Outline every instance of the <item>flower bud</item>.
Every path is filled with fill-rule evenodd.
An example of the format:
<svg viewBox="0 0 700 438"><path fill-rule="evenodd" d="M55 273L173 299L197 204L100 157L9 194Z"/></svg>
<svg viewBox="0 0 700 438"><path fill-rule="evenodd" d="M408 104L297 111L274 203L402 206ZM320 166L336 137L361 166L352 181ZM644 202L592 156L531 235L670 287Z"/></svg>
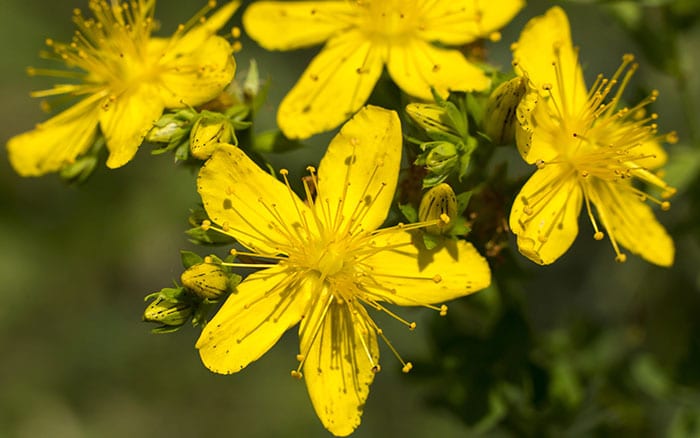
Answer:
<svg viewBox="0 0 700 438"><path fill-rule="evenodd" d="M220 297L230 290L230 285L229 274L225 272L222 266L218 264L205 262L193 265L183 272L181 276L181 281L184 286L199 297L212 300Z"/></svg>
<svg viewBox="0 0 700 438"><path fill-rule="evenodd" d="M143 320L149 322L156 322L168 326L181 326L186 322L191 315L193 311L191 304L185 301L181 301L171 300L163 296L159 295L146 308L143 315Z"/></svg>
<svg viewBox="0 0 700 438"><path fill-rule="evenodd" d="M448 115L445 109L439 105L427 103L411 103L406 106L406 111L411 118L424 130L427 132L443 132L458 135L448 122Z"/></svg>
<svg viewBox="0 0 700 438"><path fill-rule="evenodd" d="M235 138L233 127L227 117L221 114L207 112L197 119L190 133L190 151L192 156L199 159L204 160L208 159L217 148L220 143L231 143L231 140Z"/></svg>
<svg viewBox="0 0 700 438"><path fill-rule="evenodd" d="M414 164L424 165L430 176L431 185L435 185L445 180L456 169L459 164L459 154L456 145L445 141L435 141L421 144L421 147L425 152L419 155Z"/></svg>
<svg viewBox="0 0 700 438"><path fill-rule="evenodd" d="M442 183L433 187L424 194L419 206L418 216L420 221L431 221L439 219L438 224L430 226L425 229L429 234L445 234L450 231L458 214L458 207L457 198L452 188L447 183Z"/></svg>
<svg viewBox="0 0 700 438"><path fill-rule="evenodd" d="M501 145L513 143L516 123L516 110L521 100L527 91L527 86L526 79L522 77L516 77L499 85L490 96L486 107L484 121L484 132L492 141L496 145Z"/></svg>
<svg viewBox="0 0 700 438"><path fill-rule="evenodd" d="M197 114L192 110L186 108L175 113L168 113L164 114L155 122L153 126L147 134L145 140L155 143L170 143L174 141L178 141L189 132L191 119Z"/></svg>

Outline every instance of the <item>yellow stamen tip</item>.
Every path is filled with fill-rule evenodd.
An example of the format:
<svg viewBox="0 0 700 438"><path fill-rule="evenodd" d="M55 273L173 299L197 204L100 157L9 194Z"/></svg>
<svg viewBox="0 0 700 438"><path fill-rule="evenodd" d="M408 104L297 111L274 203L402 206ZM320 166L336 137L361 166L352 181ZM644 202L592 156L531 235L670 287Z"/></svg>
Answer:
<svg viewBox="0 0 700 438"><path fill-rule="evenodd" d="M436 283L438 283L442 281L442 278L440 274L437 274L433 276L432 280Z"/></svg>
<svg viewBox="0 0 700 438"><path fill-rule="evenodd" d="M293 378L295 378L299 380L301 380L303 376L302 373L297 370L292 370L291 373L290 373Z"/></svg>
<svg viewBox="0 0 700 438"><path fill-rule="evenodd" d="M211 226L211 221L209 220L205 220L201 223L200 227L203 231L207 231Z"/></svg>
<svg viewBox="0 0 700 438"><path fill-rule="evenodd" d="M627 258L626 254L622 253L620 253L615 257L615 261L619 263L624 263L627 259Z"/></svg>
<svg viewBox="0 0 700 438"><path fill-rule="evenodd" d="M415 330L415 329L417 325L415 322L411 322L408 327L409 327L410 332L411 331Z"/></svg>
<svg viewBox="0 0 700 438"><path fill-rule="evenodd" d="M296 356L296 360L300 362L301 362L305 359L305 355L301 354L297 354Z"/></svg>
<svg viewBox="0 0 700 438"><path fill-rule="evenodd" d="M229 251L230 256L236 257L237 255L237 250L233 248Z"/></svg>
<svg viewBox="0 0 700 438"><path fill-rule="evenodd" d="M204 263L210 264L213 263L213 258L210 256L206 256L204 259Z"/></svg>
<svg viewBox="0 0 700 438"><path fill-rule="evenodd" d="M446 316L448 308L447 305L443 305L445 304L441 305L439 313L440 316Z"/></svg>
<svg viewBox="0 0 700 438"><path fill-rule="evenodd" d="M663 211L667 211L670 210L671 205L670 202L666 201L663 201L661 204L661 208Z"/></svg>
<svg viewBox="0 0 700 438"><path fill-rule="evenodd" d="M593 237L594 239L599 241L603 239L604 237L604 233L600 231L596 231L598 232L595 232Z"/></svg>
<svg viewBox="0 0 700 438"><path fill-rule="evenodd" d="M241 30L239 27L235 26L231 28L231 34L233 38L239 38L241 35Z"/></svg>
<svg viewBox="0 0 700 438"><path fill-rule="evenodd" d="M377 364L372 367L371 371L376 374L380 372L381 370L381 366L378 364Z"/></svg>
<svg viewBox="0 0 700 438"><path fill-rule="evenodd" d="M283 168L284 169L280 169L279 173L284 176L287 176L289 173L287 169Z"/></svg>
<svg viewBox="0 0 700 438"><path fill-rule="evenodd" d="M410 372L413 367L412 363L411 362L407 362L402 368L402 372L405 373L406 373Z"/></svg>
<svg viewBox="0 0 700 438"><path fill-rule="evenodd" d="M443 213L440 216L440 220L442 221L444 225L446 225L450 223L450 218L447 214Z"/></svg>

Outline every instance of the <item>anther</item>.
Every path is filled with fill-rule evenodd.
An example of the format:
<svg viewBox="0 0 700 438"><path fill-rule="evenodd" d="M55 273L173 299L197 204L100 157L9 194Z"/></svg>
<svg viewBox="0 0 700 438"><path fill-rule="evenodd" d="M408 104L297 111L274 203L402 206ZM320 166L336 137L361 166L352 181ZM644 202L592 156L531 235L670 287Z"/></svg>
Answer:
<svg viewBox="0 0 700 438"><path fill-rule="evenodd" d="M544 160L540 160L542 159L538 160L537 160L535 164L538 169L541 169L545 167L545 163Z"/></svg>
<svg viewBox="0 0 700 438"><path fill-rule="evenodd" d="M300 362L304 361L305 357L306 356L302 354L298 354L296 355L296 359L299 363Z"/></svg>
<svg viewBox="0 0 700 438"><path fill-rule="evenodd" d="M416 326L417 326L416 322L411 322L408 326L409 330L411 331L415 330Z"/></svg>
<svg viewBox="0 0 700 438"><path fill-rule="evenodd" d="M445 316L446 316L448 308L446 304L445 306L444 304L440 306L439 315L444 317Z"/></svg>
<svg viewBox="0 0 700 438"><path fill-rule="evenodd" d="M624 263L627 259L627 258L626 254L622 253L620 253L615 257L615 261L619 263Z"/></svg>
<svg viewBox="0 0 700 438"><path fill-rule="evenodd" d="M440 283L442 280L442 278L440 274L437 274L433 276L432 280L436 283Z"/></svg>
<svg viewBox="0 0 700 438"><path fill-rule="evenodd" d="M413 367L412 363L411 362L407 362L402 368L402 372L404 373L408 373Z"/></svg>
<svg viewBox="0 0 700 438"><path fill-rule="evenodd" d="M280 169L279 173L284 176L287 176L289 174L288 170L283 168L284 169Z"/></svg>
<svg viewBox="0 0 700 438"><path fill-rule="evenodd" d="M200 227L203 231L207 231L211 226L211 221L207 219L206 219L204 220L203 220L200 226Z"/></svg>
<svg viewBox="0 0 700 438"><path fill-rule="evenodd" d="M549 83L546 83L542 85L542 89L546 91L551 91L553 87L553 85Z"/></svg>
<svg viewBox="0 0 700 438"><path fill-rule="evenodd" d="M299 380L301 380L303 376L302 373L297 370L292 370L291 373L290 373L293 378L295 378Z"/></svg>
<svg viewBox="0 0 700 438"><path fill-rule="evenodd" d="M241 30L239 27L235 26L231 28L231 34L233 38L239 38L241 35Z"/></svg>
<svg viewBox="0 0 700 438"><path fill-rule="evenodd" d="M232 248L229 252L230 255L234 257L236 257L238 253L238 251L234 248Z"/></svg>
<svg viewBox="0 0 700 438"><path fill-rule="evenodd" d="M213 263L213 258L211 256L207 256L203 258L204 263L211 264Z"/></svg>
<svg viewBox="0 0 700 438"><path fill-rule="evenodd" d="M663 211L667 211L670 210L671 205L669 201L664 201L660 204L662 212Z"/></svg>
<svg viewBox="0 0 700 438"><path fill-rule="evenodd" d="M443 223L443 225L446 225L450 223L450 218L446 213L442 213L439 218Z"/></svg>
<svg viewBox="0 0 700 438"><path fill-rule="evenodd" d="M381 371L381 367L378 363L371 368L371 371L376 374L380 372Z"/></svg>
<svg viewBox="0 0 700 438"><path fill-rule="evenodd" d="M600 231L598 231L594 233L593 238L598 241L602 240L604 237L604 233Z"/></svg>

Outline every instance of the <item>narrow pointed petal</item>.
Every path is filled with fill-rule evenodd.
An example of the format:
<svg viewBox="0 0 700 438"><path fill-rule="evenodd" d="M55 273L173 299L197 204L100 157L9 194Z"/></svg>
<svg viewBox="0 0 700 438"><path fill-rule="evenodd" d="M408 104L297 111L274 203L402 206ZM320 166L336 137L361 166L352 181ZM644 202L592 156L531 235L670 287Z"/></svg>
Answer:
<svg viewBox="0 0 700 438"><path fill-rule="evenodd" d="M445 96L451 91L477 91L485 89L489 86L490 81L483 71L465 59L461 52L457 50L437 48L423 40L414 38L402 45L395 45L390 47L387 62L387 67L392 78L402 90L411 95L426 100L432 100L431 86L435 88L440 95Z"/></svg>
<svg viewBox="0 0 700 438"><path fill-rule="evenodd" d="M317 133L333 129L349 118L366 102L382 72L383 60L382 50L364 37L359 31L353 30L331 39L323 49L312 61L297 83L281 102L277 116L278 125L288 138L307 138Z"/></svg>
<svg viewBox="0 0 700 438"><path fill-rule="evenodd" d="M282 267L278 266L257 272L248 276L228 298L216 315L205 327L196 345L205 366L215 373L228 374L238 372L260 357L272 347L287 329L299 322L308 299L308 291L305 287L303 277L293 277Z"/></svg>
<svg viewBox="0 0 700 438"><path fill-rule="evenodd" d="M350 230L362 229L368 231L378 228L386 219L396 188L401 158L402 138L399 118L396 112L373 106L366 106L346 123L331 142L325 155L321 161L318 172L319 190L316 206L327 213L327 224L338 230L350 225Z"/></svg>
<svg viewBox="0 0 700 438"><path fill-rule="evenodd" d="M422 0L421 9L422 24L419 26L421 38L427 41L437 41L449 45L462 45L486 37L491 33L505 26L524 7L524 0L503 0L496 2L476 2L472 0L455 0L436 3Z"/></svg>
<svg viewBox="0 0 700 438"><path fill-rule="evenodd" d="M219 8L211 15L190 30L176 41L176 44L172 51L175 57L177 52L184 53L192 53L200 49L207 39L219 31L223 27L224 27L240 5L240 1L233 1L227 3Z"/></svg>
<svg viewBox="0 0 700 438"><path fill-rule="evenodd" d="M517 236L518 249L524 256L541 265L551 264L567 251L578 234L578 219L582 204L582 191L575 176L570 173L564 173L560 165L548 165L534 173L524 186L514 201L511 211L509 224L511 229Z"/></svg>
<svg viewBox="0 0 700 438"><path fill-rule="evenodd" d="M87 151L93 144L97 130L99 110L99 96L91 96L73 106L43 123L39 124L34 130L13 137L8 141L7 146L9 160L15 170L22 176L38 176L60 170L64 165L72 163L76 158Z"/></svg>
<svg viewBox="0 0 700 438"><path fill-rule="evenodd" d="M224 38L212 36L201 43L196 50L189 52L178 52L172 49L166 49L164 45L157 40L151 40L151 50L166 50L169 56L161 61L162 72L159 76L159 94L166 108L175 108L199 105L217 97L233 78L236 66L230 45Z"/></svg>
<svg viewBox="0 0 700 438"><path fill-rule="evenodd" d="M379 300L399 305L410 306L441 303L478 291L489 286L491 278L490 270L487 262L470 243L462 240L454 240L446 239L444 243L431 250L426 250L420 241L420 235L402 231L380 233L373 239L372 248L392 248L377 253L364 261L371 273L361 286Z"/></svg>
<svg viewBox="0 0 700 438"><path fill-rule="evenodd" d="M650 262L660 266L669 267L673 264L675 251L673 240L662 225L658 222L652 209L645 203L639 199L639 195L625 188L622 182L619 186L601 183L596 191L595 205L608 233L632 253L640 256Z"/></svg>
<svg viewBox="0 0 700 438"><path fill-rule="evenodd" d="M579 111L586 100L587 94L582 72L578 60L577 52L572 45L570 29L568 19L564 11L559 7L555 6L548 10L546 14L531 19L523 30L519 40L513 46L513 60L516 65L516 70L529 79L533 88L547 96L542 87L546 85L551 86L552 94L563 111L571 113ZM552 67L552 62L558 62L562 76L557 78L556 69Z"/></svg>
<svg viewBox="0 0 700 438"><path fill-rule="evenodd" d="M326 429L336 436L346 436L352 433L360 424L363 409L376 371L374 367L378 364L379 352L375 330L364 307L346 302L329 301L326 292L308 317L304 319L300 331L301 351L308 351L305 361L303 371L309 395L316 412Z"/></svg>
<svg viewBox="0 0 700 438"><path fill-rule="evenodd" d="M320 44L351 25L357 8L352 2L342 1L316 1L288 2L262 1L253 3L248 7L243 16L243 23L246 31L250 37L267 50L288 50Z"/></svg>
<svg viewBox="0 0 700 438"><path fill-rule="evenodd" d="M119 168L131 160L142 143L145 136L162 113L164 108L162 101L153 88L149 86L142 86L133 91L126 91L99 111L100 126L105 137L107 147L110 153L106 165L111 168Z"/></svg>
<svg viewBox="0 0 700 438"><path fill-rule="evenodd" d="M309 210L294 193L274 177L261 169L238 148L228 145L222 145L203 166L198 176L197 185L205 208L212 221L224 228L242 244L251 249L268 254L279 254L295 242L299 243L304 242L309 237L296 234L305 218L312 220Z"/></svg>

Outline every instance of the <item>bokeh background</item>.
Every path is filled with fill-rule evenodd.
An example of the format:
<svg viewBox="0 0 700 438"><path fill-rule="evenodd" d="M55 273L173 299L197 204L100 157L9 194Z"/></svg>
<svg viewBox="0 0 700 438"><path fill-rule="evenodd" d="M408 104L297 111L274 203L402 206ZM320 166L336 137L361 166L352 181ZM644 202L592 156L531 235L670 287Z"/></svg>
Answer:
<svg viewBox="0 0 700 438"><path fill-rule="evenodd" d="M296 363L297 339L293 329L263 358L235 376L215 376L202 366L194 346L198 331L187 327L172 335L153 335L141 319L144 295L171 285L181 272L179 249L195 250L186 239L188 209L198 202L191 170L174 166L170 155L152 156L146 146L129 165L112 172L101 166L84 186L68 186L54 175L36 179L20 179L11 169L3 153L0 164L0 437L86 437L235 436L248 437L327 436L311 407L304 384L288 377ZM636 409L629 417L616 417L621 434L655 436L700 431L700 281L697 171L700 119L689 107L700 108L698 80L700 37L697 15L668 27L664 12L671 3L685 4L697 12L696 1L653 1L654 6L642 12L647 24L634 36L623 23L635 23L634 8L617 8L618 16L591 1L564 2L589 80L599 72L613 73L624 53L636 53L642 66L631 88L661 90L656 109L663 131L678 130L681 139L667 177L682 188L670 212L658 215L677 240L677 262L672 269L657 268L631 256L626 265L615 264L608 245L598 245L583 232L570 252L555 265L542 269L515 255L503 275L512 275L509 287L524 326L501 316L493 317L506 333L517 332L540 347L525 350L512 365L537 362L545 347L550 382L557 382L551 369L568 366L581 372L565 374L578 382L579 403L557 413L555 402L531 402L532 428L509 427L508 413L496 415L477 394L454 397L453 390L477 375L508 381L508 373L491 372L494 363L500 363L513 346L486 329L491 354L483 354L485 342L475 341L469 320L482 304L449 314L447 322L436 323L429 311L407 310L404 314L420 323L416 332L408 333L389 320L382 325L404 357L425 365L424 370L404 376L385 348L383 370L374 383L357 436L469 436L480 432L497 436L587 435L587 424L605 415L607 405L598 404L592 416L586 416L586 400L598 400L593 387L618 379L640 382L630 402ZM76 7L86 9L86 0L25 1L3 0L0 18L0 142L46 118L28 92L50 86L52 80L25 76L25 66L45 65L37 57L46 36L66 41L72 35L71 12ZM243 51L236 56L240 71L255 57L263 76L272 78L268 101L259 114L258 130L274 128L274 109L317 49L268 54L243 37ZM507 70L510 64L509 44L515 40L525 22L554 3L534 0L503 32L502 42L488 44L490 61ZM203 2L160 0L156 13L164 36L197 10ZM292 168L318 162L328 137L321 137L300 150L267 158ZM676 29L672 38L681 54L679 67L687 79L681 86L649 41L667 43L668 29ZM470 364L471 376L445 372L444 358L459 353ZM615 362L600 375L581 371L580 360ZM549 430L538 429L548 414L562 422ZM475 422L476 411L493 417L495 426ZM585 358L579 357L592 343L609 342ZM446 336L458 343L462 334L471 340L445 350ZM446 335L448 327L466 330ZM231 24L240 23L239 12Z"/></svg>

